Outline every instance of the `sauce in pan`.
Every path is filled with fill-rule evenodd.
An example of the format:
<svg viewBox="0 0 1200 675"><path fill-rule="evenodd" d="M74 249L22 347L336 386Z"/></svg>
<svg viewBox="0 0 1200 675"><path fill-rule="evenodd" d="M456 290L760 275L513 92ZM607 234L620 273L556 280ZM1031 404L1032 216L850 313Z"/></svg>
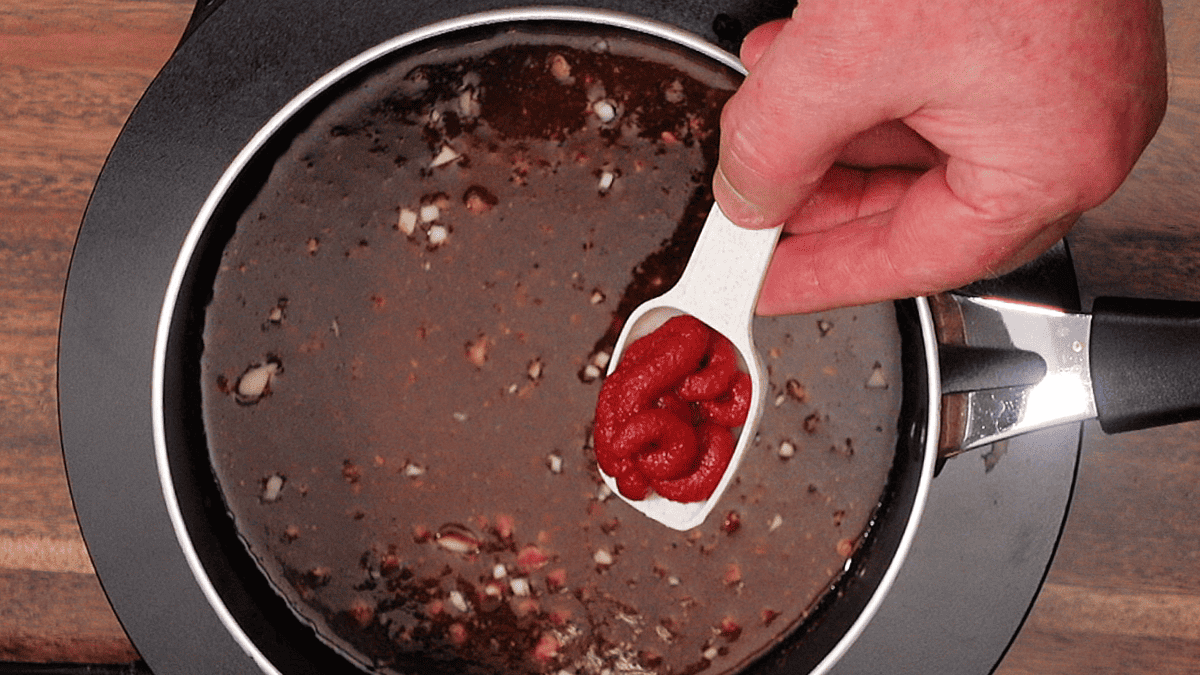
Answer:
<svg viewBox="0 0 1200 675"><path fill-rule="evenodd" d="M758 437L719 507L701 528L676 533L636 513L602 485L592 450L592 420L609 349L627 312L677 279L709 206L720 107L738 83L736 73L639 39L504 31L490 38L399 57L333 98L284 148L239 219L225 250L206 314L202 376L204 419L214 472L247 548L295 612L353 661L384 672L725 673L743 666L796 626L841 572L873 513L892 462L900 395L897 330L891 304L802 316L757 319L754 329L770 373L769 399Z"/></svg>

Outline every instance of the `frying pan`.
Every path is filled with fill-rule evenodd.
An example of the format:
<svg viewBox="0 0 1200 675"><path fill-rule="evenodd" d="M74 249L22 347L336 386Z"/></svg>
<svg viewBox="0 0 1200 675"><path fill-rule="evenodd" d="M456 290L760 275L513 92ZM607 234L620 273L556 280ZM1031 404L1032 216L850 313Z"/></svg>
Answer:
<svg viewBox="0 0 1200 675"><path fill-rule="evenodd" d="M162 547L127 553L152 558L184 558L173 572L190 577L182 586L195 585L221 629L194 628L206 644L187 644L187 635L171 636L184 643L174 655L160 655L151 665L166 672L189 671L188 654L213 653L224 671L330 672L345 666L340 656L317 641L298 640L294 621L245 560L217 497L199 488L207 480L204 458L189 448L185 389L191 376L187 360L177 358L190 326L189 276L211 233L195 228L186 215L205 212L204 203L166 223L185 234L160 257L136 256L167 287L141 287L147 269L131 268L127 285L114 295L110 275L145 238L145 214L123 214L122 196L101 178L87 221L128 223L98 242L85 223L71 273L64 313L61 361L60 379L64 445L72 478L97 470L94 461L120 461L120 456L88 453L94 434L104 434L109 442L135 449L153 437L166 516L149 526L170 528L171 536L145 539ZM957 296L900 303L897 312L906 335L905 405L893 476L869 544L812 623L792 636L786 646L753 667L763 672L823 672L829 669L862 632L892 584L915 533L938 460L964 447L960 437L983 443L1034 428L1019 407L1030 402L1029 384L1076 370L1079 362L1057 356L1058 347L1024 339L1026 333L1005 328L1026 321L1041 321L1051 333L1088 320ZM1127 396L1116 394L1129 371L1099 378L1095 409L1107 431L1195 418L1195 386L1185 372L1173 382ZM91 548L120 547L121 542L105 540L116 528L90 526L86 518L128 518L147 507L116 485L101 508L90 508L84 495L76 493ZM1144 321L1126 305L1117 312L1102 312L1092 339L1071 339L1066 349L1077 356L1074 343L1108 345L1128 343L1130 327ZM1191 325L1189 305L1157 306L1154 336L1163 347L1184 351L1193 341L1163 323ZM176 171L222 172L221 162L206 155L231 156L203 146L204 130L198 128L192 140L204 161L175 158ZM438 10L424 7L405 19L438 31L459 29L461 18L437 23ZM991 364L973 373L961 368L947 380L940 372L938 352L970 365ZM173 631L172 603L166 602L149 615L160 631ZM238 100L237 82L214 83L210 95L249 105L262 103ZM159 323L147 331L142 303L163 307ZM122 584L148 582L100 572L111 594ZM1091 413L1086 404L1045 423L1071 422ZM941 415L943 381L950 382L953 415ZM582 17L568 11L562 18L623 23L621 15ZM1142 362L1126 364L1139 372L1170 367ZM147 353L154 353L154 372L144 378ZM176 92L180 105L188 105L194 93ZM119 147L113 154L151 150ZM149 420L137 410L147 406L154 411ZM248 127L246 147L256 144ZM149 382L149 391L128 385Z"/></svg>

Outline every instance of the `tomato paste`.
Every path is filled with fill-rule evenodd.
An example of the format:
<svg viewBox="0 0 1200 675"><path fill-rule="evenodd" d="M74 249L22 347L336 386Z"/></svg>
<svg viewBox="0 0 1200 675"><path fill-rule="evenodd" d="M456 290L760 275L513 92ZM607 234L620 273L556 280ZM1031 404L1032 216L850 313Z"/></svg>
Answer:
<svg viewBox="0 0 1200 675"><path fill-rule="evenodd" d="M594 433L596 458L601 469L615 480L621 495L634 500L646 499L652 492L676 502L702 501L713 493L731 459L736 442L732 429L744 424L749 409L752 392L750 376L739 369L738 357L730 341L695 318L685 315L672 318L661 327L629 345L616 370L606 379L597 402Z"/></svg>

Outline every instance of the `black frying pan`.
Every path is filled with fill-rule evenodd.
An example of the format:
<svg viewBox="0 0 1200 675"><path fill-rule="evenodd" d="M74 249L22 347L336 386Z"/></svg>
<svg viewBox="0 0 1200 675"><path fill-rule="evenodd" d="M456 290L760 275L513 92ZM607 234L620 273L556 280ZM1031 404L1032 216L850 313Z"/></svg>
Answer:
<svg viewBox="0 0 1200 675"><path fill-rule="evenodd" d="M179 500L180 512L174 524L182 539L191 543L193 573L213 585L208 600L223 615L231 598L258 596L254 610L273 609L263 619L273 626L293 626L289 633L307 633L306 620L289 615L267 589L254 563L240 550L223 511L226 501L218 494L203 494L207 508L202 516L184 502L208 484L209 456L196 450L204 431L196 416L195 389L208 387L214 376L197 374L198 335L204 330L202 317L209 298L213 268L229 234L230 221L244 210L251 228L259 207L248 201L260 192L270 194L282 188L259 184L293 133L307 126L308 108L330 105L327 99L346 83L371 89L371 81L359 79L360 72L404 49L450 51L455 40L470 44L484 38L480 33L503 32L506 26L558 22L616 40L622 34L643 35L645 40L665 40L702 54L730 69L734 64L728 56L673 28L620 14L539 8L468 16L431 26L388 43L317 82L266 126L237 158L202 209L178 259L162 324L167 339L159 344L156 359L162 369L161 392L155 396L164 405L157 421L162 427L158 456L169 503L173 495ZM884 447L884 458L892 467L886 494L881 498L877 488L865 497L866 506L882 502L873 512L869 535L841 576L830 575L824 583L837 582L800 628L789 631L788 639L749 667L772 673L784 663L787 668L819 672L827 670L867 622L887 590L919 520L922 491L928 488L934 457L926 449L936 415L912 409L902 414L894 458ZM920 385L931 377L924 343L908 340L903 348L908 353L903 398L913 408L931 404L930 389ZM280 657L257 646L259 628L252 617L231 622L228 629L257 661L275 664ZM929 335L929 315L922 302L900 304L897 315L906 335ZM317 640L301 640L316 653L307 656L322 670L337 662L337 646ZM395 666L421 672L454 671L468 666L440 657ZM636 296L623 298L617 310L617 320L640 300ZM229 499L239 482L228 477L222 486ZM332 438L315 445L319 456L339 440ZM507 241L519 224L515 222L496 235ZM242 453L227 460L233 465L252 461ZM520 244L510 265L518 266L525 253ZM487 303L480 307L446 311L474 313L487 311ZM857 339L859 351L867 351L870 334ZM880 337L892 352L901 348L894 339ZM345 308L340 319L354 325L357 319ZM305 574L284 570L275 574L275 579ZM599 248L621 246L621 241L600 241ZM178 411L168 410L168 402L185 401ZM256 534L263 524L241 522ZM323 622L329 627L343 621L336 615ZM302 444L295 439L277 442L294 448ZM234 372L222 375L235 389ZM702 214L708 202L687 210ZM239 264L237 258L223 262L226 269ZM505 257L498 240L494 257ZM682 261L687 249L671 254ZM334 126L334 130L353 127L353 123ZM612 334L598 341L611 345ZM245 253L251 261L264 254ZM259 543L258 556L269 558ZM812 477L812 486L823 484L820 478ZM484 91L497 84L484 80ZM816 320L804 321L818 331ZM895 425L894 417L880 427ZM293 302L287 311L300 311ZM254 475L240 481L252 484ZM623 274L625 263L615 263ZM652 200L644 209L657 207ZM286 425L283 420L267 424Z"/></svg>

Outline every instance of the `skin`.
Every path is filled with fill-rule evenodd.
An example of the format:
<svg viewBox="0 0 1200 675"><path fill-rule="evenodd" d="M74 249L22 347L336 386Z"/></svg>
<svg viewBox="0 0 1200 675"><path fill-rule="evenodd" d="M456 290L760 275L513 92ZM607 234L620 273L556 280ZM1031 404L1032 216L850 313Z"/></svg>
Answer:
<svg viewBox="0 0 1200 675"><path fill-rule="evenodd" d="M723 111L720 161L713 185L717 201L736 224L757 229L785 222L785 231L765 280L757 311L766 314L794 313L932 293L1011 270L1037 256L1063 237L1081 213L1101 203L1120 186L1160 124L1168 96L1161 4L1146 0L801 0L790 19L759 26L746 38L740 55L750 74Z"/></svg>

